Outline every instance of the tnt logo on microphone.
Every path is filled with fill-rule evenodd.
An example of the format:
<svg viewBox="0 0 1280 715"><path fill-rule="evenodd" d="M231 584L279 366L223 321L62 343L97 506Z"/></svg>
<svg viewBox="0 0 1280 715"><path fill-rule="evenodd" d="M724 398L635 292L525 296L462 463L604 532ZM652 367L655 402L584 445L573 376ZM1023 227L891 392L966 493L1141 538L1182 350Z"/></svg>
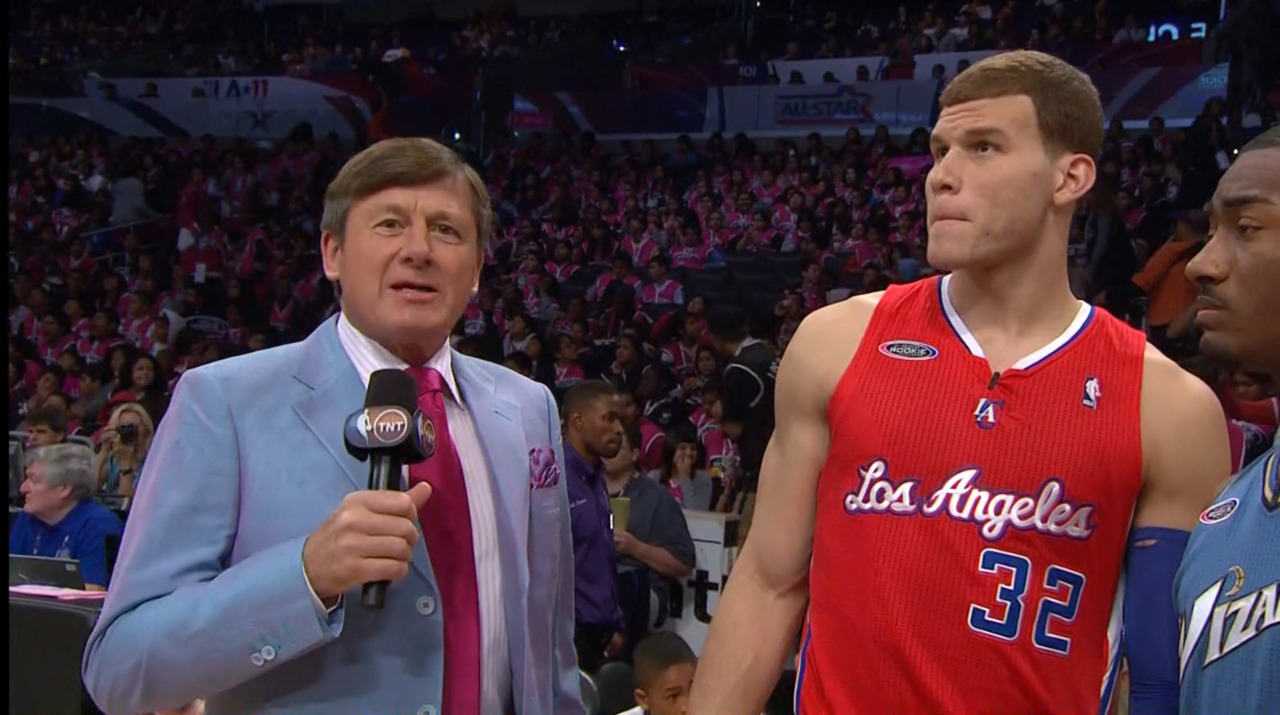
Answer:
<svg viewBox="0 0 1280 715"><path fill-rule="evenodd" d="M357 423L357 428L363 438L365 438L369 447L394 446L402 443L408 433L410 424L410 414L401 408L392 406L366 408Z"/></svg>

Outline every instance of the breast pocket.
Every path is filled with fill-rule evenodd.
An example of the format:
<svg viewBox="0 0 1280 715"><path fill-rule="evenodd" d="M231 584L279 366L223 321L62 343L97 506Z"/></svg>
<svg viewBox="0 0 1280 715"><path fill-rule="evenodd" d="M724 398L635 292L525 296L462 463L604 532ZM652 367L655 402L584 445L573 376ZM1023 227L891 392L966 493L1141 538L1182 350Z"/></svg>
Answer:
<svg viewBox="0 0 1280 715"><path fill-rule="evenodd" d="M562 546L560 536L561 522L569 517L563 495L558 487L533 490L531 496L529 565L531 580L531 591L536 592L546 588L553 594L559 571Z"/></svg>

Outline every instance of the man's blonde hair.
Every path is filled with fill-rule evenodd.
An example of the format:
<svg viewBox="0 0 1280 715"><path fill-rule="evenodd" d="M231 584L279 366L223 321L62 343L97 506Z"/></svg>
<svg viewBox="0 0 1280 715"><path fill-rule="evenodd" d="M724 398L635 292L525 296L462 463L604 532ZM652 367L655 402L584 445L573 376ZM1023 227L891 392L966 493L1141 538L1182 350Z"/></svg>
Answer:
<svg viewBox="0 0 1280 715"><path fill-rule="evenodd" d="M340 244L343 239L351 206L357 201L387 188L419 186L447 178L462 177L471 189L471 210L477 229L477 239L481 251L487 248L493 224L490 196L481 178L456 151L429 138L392 138L375 143L348 160L325 191L321 230L330 232Z"/></svg>
<svg viewBox="0 0 1280 715"><path fill-rule="evenodd" d="M1076 153L1097 157L1101 152L1104 133L1104 117L1098 92L1087 75L1064 61L1042 52L1021 50L994 55L977 62L961 73L945 88L940 97L940 106L944 109L972 101L1024 95L1032 100L1039 129L1046 149L1055 154Z"/></svg>

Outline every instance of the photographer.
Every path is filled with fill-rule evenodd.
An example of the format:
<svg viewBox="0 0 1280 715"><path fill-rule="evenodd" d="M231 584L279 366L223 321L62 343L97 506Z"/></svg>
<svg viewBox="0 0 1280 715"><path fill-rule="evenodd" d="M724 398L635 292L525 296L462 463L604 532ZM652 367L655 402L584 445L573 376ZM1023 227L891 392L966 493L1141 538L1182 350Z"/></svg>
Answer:
<svg viewBox="0 0 1280 715"><path fill-rule="evenodd" d="M99 489L102 493L129 497L134 494L154 432L153 422L144 407L136 403L122 403L114 409L107 427L101 435L100 447L97 456L96 472Z"/></svg>

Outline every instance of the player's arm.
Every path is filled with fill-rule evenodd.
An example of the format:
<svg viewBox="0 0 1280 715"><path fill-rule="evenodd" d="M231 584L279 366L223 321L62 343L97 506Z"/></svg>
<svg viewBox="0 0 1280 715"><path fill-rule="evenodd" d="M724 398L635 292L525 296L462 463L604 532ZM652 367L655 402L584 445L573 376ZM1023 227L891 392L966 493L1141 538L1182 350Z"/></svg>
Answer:
<svg viewBox="0 0 1280 715"><path fill-rule="evenodd" d="M1173 582L1192 529L1230 473L1230 451L1225 418L1217 398L1209 387L1148 346L1144 369L1141 412L1144 467L1144 481L1130 533L1126 563L1125 626L1125 652L1130 665L1130 706L1132 715L1154 715L1178 710L1178 620L1173 597Z"/></svg>
<svg viewBox="0 0 1280 715"><path fill-rule="evenodd" d="M860 335L874 305L873 298L861 297L819 310L806 318L798 329L780 365L775 391L776 427L764 455L752 528L719 602L697 671L688 708L690 715L758 715L772 691L796 637L808 599L808 571L811 557L818 477L828 451L830 436L826 413L829 396L857 346L855 337L847 349L832 349L832 335ZM852 316L864 314L860 326Z"/></svg>

